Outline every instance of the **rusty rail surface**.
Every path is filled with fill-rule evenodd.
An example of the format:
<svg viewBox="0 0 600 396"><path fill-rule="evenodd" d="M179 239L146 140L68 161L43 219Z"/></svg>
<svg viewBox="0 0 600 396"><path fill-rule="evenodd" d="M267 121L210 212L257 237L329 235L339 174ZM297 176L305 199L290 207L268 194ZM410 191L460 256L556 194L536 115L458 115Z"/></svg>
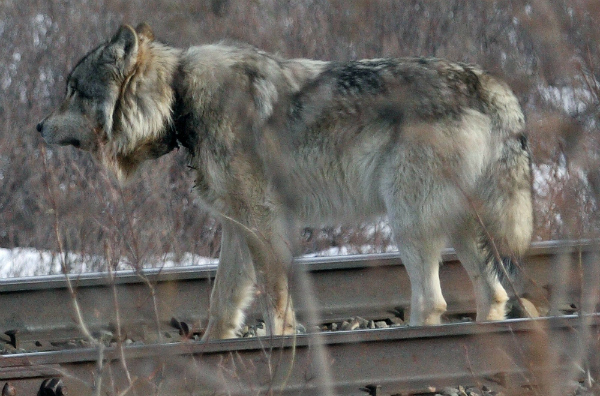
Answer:
<svg viewBox="0 0 600 396"><path fill-rule="evenodd" d="M552 370L565 372L581 366L582 333L591 332L597 335L600 321L597 316L586 317L587 327L579 317L509 321L498 323L464 323L422 328L401 328L302 335L294 338L256 338L204 344L186 340L172 326L172 317L199 328L205 322L211 283L215 273L215 267L148 270L140 274L124 271L110 281L105 273L71 276L85 322L94 331L113 330L116 323L113 295L116 291L120 311L128 313L120 318L124 337L146 343L123 348L134 388L144 389L137 394L222 394L263 394L323 394L319 386L322 374L330 371L335 394L365 394L360 387L381 395L367 385L379 385L384 392L415 392L455 383L543 386L560 376L552 375ZM73 318L72 301L62 275L0 281L0 333L5 332L4 342L12 344L15 350L44 351L0 356L0 381L11 381L21 395L37 393L42 379L61 377L72 395L92 394L94 375L98 361L105 361L104 383L123 391L128 385L116 348L107 348L100 359L98 349L68 349L73 339L81 336ZM294 270L307 273L314 288L318 316L323 323L361 316L371 320L402 314L410 302L408 278L397 255L392 254L298 259ZM523 264L523 272L515 286L517 291L553 313L563 312L565 306L577 310L586 304L581 297L586 291L599 288L596 243L574 241L535 243ZM451 249L444 252L440 276L450 315L470 313L474 310L472 287ZM308 303L296 289L294 296L300 319L305 320ZM315 360L317 343L325 345L325 357ZM159 332L163 341L184 341L170 344L146 345L158 341ZM584 312L592 312L595 304ZM547 362L539 363L541 355Z"/></svg>
<svg viewBox="0 0 600 396"><path fill-rule="evenodd" d="M438 390L447 385L466 384L492 387L497 386L514 391L535 388L536 394L550 395L548 389L564 389L575 370L581 370L585 361L595 363L584 367L597 371L597 357L584 351L597 350L600 325L600 316L594 315L583 317L572 316L546 319L516 320L492 323L466 323L417 328L403 328L324 333L318 338L311 336L241 339L203 344L196 342L128 347L124 348L125 359L132 383L127 380L117 347L103 351L102 385L116 394L131 387L133 394L154 395L249 395L270 394L293 395L325 395L327 383L332 394L348 395L383 394L411 394ZM32 395L38 391L42 378L62 377L62 383L71 395L92 395L98 381L94 382L99 358L98 349L84 349L41 353L0 356L0 381L9 380L21 395ZM594 347L583 348L582 335L589 332ZM317 345L323 345L325 357L321 360L317 359Z"/></svg>

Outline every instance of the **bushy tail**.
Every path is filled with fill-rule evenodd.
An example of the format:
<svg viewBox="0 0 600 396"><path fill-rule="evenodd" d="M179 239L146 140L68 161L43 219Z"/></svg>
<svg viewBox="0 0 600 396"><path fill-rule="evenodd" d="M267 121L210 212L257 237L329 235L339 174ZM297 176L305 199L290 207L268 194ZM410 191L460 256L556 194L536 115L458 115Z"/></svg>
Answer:
<svg viewBox="0 0 600 396"><path fill-rule="evenodd" d="M487 258L486 262L489 266L487 270L496 275L501 283L505 285L511 280L519 277L519 271L521 267L521 263L520 262L521 256L514 254L507 255L500 254L497 250L494 242L485 236L482 236L480 249L485 253Z"/></svg>
<svg viewBox="0 0 600 396"><path fill-rule="evenodd" d="M493 262L497 273L502 279L505 273L513 270L517 259L524 255L529 247L533 231L532 177L530 152L526 136L518 135L504 141L499 160L491 166L481 189L482 219L484 230L482 230L482 247L491 257L489 262Z"/></svg>

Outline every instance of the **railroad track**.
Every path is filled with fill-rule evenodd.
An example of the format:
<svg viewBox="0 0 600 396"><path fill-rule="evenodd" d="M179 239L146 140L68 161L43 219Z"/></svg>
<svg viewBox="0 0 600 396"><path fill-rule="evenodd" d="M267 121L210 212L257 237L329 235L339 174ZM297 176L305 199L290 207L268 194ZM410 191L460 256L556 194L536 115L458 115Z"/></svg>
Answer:
<svg viewBox="0 0 600 396"><path fill-rule="evenodd" d="M422 328L401 326L387 329L314 333L292 337L259 337L201 344L192 340L205 321L211 281L215 267L148 270L141 274L124 271L111 280L101 273L71 277L85 322L94 333L100 335L107 347L91 347L86 343L73 319L72 301L63 276L56 276L0 281L0 325L8 353L0 356L0 381L9 381L19 395L36 395L44 379L59 378L72 395L94 394L95 379L102 378L103 389L118 393L131 387L139 394L181 395L186 394L282 394L325 395L329 383L331 394L409 394L429 392L444 386L459 383L508 389L560 387L559 378L576 378L576 367L597 370L595 359L585 359L587 351L597 351L596 345L600 319L597 315L517 320L494 323L458 323ZM402 317L410 301L408 279L398 257L392 253L349 257L298 259L296 269L308 273L313 286L320 324L338 322L355 316L392 323L394 318ZM524 262L524 275L515 287L520 294L524 294L542 310L556 313L584 308L584 312L594 312L596 299L582 300L581 296L596 292L599 285L595 244L581 242L547 242L535 244ZM440 275L449 310L449 319L471 315L474 309L470 283L452 251L443 253L444 264ZM120 312L121 335L128 345L115 344L115 292ZM309 304L298 290L293 290L300 319L305 321ZM56 382L45 381L48 393L57 394ZM129 371L123 368L122 355ZM308 323L309 330L318 323Z"/></svg>

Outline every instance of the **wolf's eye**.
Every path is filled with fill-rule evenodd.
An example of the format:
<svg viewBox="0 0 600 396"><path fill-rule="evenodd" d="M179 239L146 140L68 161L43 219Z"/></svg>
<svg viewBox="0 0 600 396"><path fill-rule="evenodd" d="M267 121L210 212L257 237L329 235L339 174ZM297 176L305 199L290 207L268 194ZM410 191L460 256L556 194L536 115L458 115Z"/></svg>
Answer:
<svg viewBox="0 0 600 396"><path fill-rule="evenodd" d="M74 79L72 79L68 81L67 86L67 92L68 96L70 96L79 91L79 89L77 81Z"/></svg>
<svg viewBox="0 0 600 396"><path fill-rule="evenodd" d="M73 81L73 80L69 82L67 96L70 97L77 93L78 96L84 99L90 99L91 95L87 94L77 82L78 81Z"/></svg>
<svg viewBox="0 0 600 396"><path fill-rule="evenodd" d="M70 81L67 83L66 96L66 97L70 97L73 96L76 91L76 87L74 82Z"/></svg>
<svg viewBox="0 0 600 396"><path fill-rule="evenodd" d="M91 99L91 95L87 94L86 92L80 89L79 88L76 92L78 93L79 97L81 97L83 99Z"/></svg>

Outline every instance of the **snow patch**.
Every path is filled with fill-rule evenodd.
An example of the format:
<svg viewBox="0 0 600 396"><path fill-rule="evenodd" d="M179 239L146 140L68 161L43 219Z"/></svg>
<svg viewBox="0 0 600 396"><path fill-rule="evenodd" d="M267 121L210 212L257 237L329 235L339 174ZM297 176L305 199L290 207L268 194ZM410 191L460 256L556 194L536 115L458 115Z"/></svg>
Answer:
<svg viewBox="0 0 600 396"><path fill-rule="evenodd" d="M541 87L540 85L539 90L542 97L551 104L559 108L563 108L568 114L576 114L584 112L588 106L593 100L593 95L587 88L577 88L569 86L560 87L552 86L547 86Z"/></svg>
<svg viewBox="0 0 600 396"><path fill-rule="evenodd" d="M70 274L77 274L101 271L107 271L107 263L104 257L78 254L70 252L63 257L56 252L40 250L29 248L16 248L14 249L0 249L0 278L29 277L34 276L59 274L63 273L62 264L64 262ZM209 266L218 264L218 259L186 253L179 257L171 253L160 257L151 258L143 263L143 268L159 268L193 266ZM134 268L127 259L121 259L117 265L117 270L129 270Z"/></svg>
<svg viewBox="0 0 600 396"><path fill-rule="evenodd" d="M301 257L309 258L314 257L341 256L363 254L385 253L396 252L398 251L397 247L393 245L385 246L363 245L359 246L345 246L333 247L317 252L304 255Z"/></svg>

